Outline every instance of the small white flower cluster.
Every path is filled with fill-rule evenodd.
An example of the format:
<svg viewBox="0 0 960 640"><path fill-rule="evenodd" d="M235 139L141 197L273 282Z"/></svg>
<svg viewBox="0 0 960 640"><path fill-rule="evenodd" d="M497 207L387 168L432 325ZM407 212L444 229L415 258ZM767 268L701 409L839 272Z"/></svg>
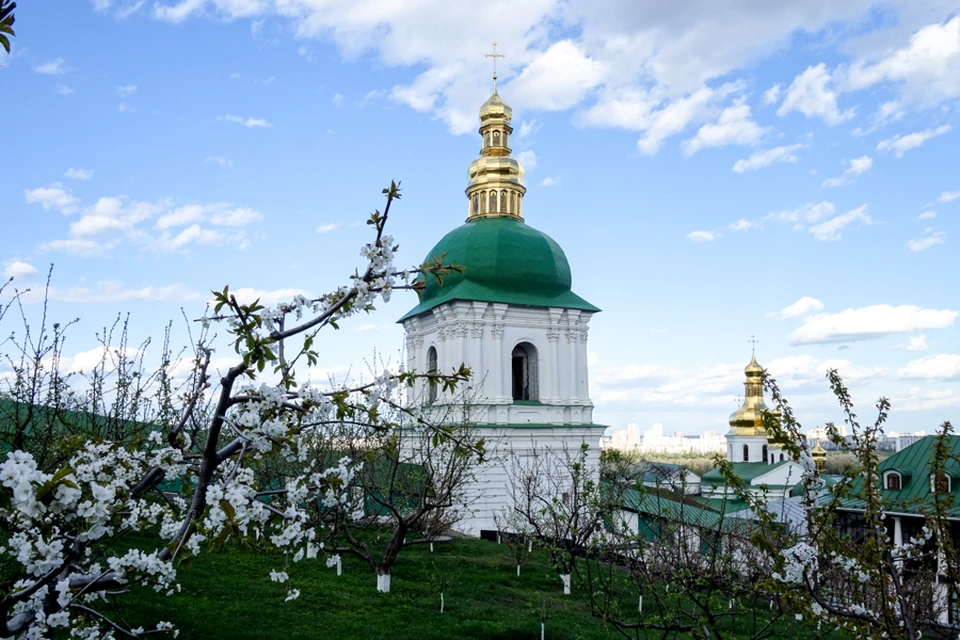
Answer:
<svg viewBox="0 0 960 640"><path fill-rule="evenodd" d="M776 572L771 576L776 580L788 584L802 584L809 571L814 573L819 565L816 548L804 542L799 542L783 551L784 564L783 573Z"/></svg>

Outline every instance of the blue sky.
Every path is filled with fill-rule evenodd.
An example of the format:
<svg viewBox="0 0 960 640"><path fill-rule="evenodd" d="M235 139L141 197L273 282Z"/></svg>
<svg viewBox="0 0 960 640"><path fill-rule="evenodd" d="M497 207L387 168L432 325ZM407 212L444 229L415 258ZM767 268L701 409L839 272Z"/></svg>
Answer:
<svg viewBox="0 0 960 640"><path fill-rule="evenodd" d="M958 166L960 72L960 4L955 2L773 1L739 3L720 12L707 0L678 3L582 0L472 3L443 0L165 0L75 0L18 6L13 55L0 59L6 121L4 170L0 173L0 268L20 286L36 289L53 263L53 316L82 319L69 333L70 367L89 362L97 330L128 311L134 337L159 336L166 321L175 320L175 339L185 342L180 313L199 318L212 288L248 289L274 302L297 291L319 294L344 281L360 261L367 214L381 204L380 188L397 178L405 190L392 225L402 263L417 264L438 239L466 218L466 169L479 150L477 108L490 93L490 41L500 42L500 94L514 107L514 151L526 166L525 219L565 247L578 293L604 310L593 319L589 346L596 421L616 427L656 422L690 433L723 428L738 399L753 334L759 360L780 380L807 428L840 418L822 375L835 365L849 381L864 417L881 394L894 400L890 430L932 429L960 408L960 296L956 282L960 181ZM394 321L416 302L410 292L326 338L321 365L340 376L364 371L374 351L396 360L403 334Z"/></svg>

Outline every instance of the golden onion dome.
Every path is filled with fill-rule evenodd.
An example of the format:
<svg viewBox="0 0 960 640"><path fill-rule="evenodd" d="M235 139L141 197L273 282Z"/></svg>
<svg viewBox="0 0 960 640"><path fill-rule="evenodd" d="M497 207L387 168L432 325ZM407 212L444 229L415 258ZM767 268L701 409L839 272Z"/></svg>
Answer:
<svg viewBox="0 0 960 640"><path fill-rule="evenodd" d="M746 379L744 385L745 389L743 404L736 411L732 413L729 419L731 430L727 435L756 436L766 436L767 433L763 426L763 414L769 411L764 402L762 380L763 369L757 362L754 354L745 369Z"/></svg>

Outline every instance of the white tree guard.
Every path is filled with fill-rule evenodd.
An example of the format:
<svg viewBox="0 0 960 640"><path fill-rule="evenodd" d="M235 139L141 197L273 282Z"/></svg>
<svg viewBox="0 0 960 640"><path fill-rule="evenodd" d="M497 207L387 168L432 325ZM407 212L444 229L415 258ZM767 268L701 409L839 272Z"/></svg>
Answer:
<svg viewBox="0 0 960 640"><path fill-rule="evenodd" d="M383 593L390 593L390 581L391 577L389 573L382 575L378 574L377 579L377 591Z"/></svg>

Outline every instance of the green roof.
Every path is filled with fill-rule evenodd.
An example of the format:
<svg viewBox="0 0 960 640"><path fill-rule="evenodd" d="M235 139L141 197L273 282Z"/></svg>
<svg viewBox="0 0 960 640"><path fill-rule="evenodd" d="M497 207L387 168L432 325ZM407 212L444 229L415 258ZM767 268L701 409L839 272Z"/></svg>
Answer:
<svg viewBox="0 0 960 640"><path fill-rule="evenodd" d="M712 529L722 528L725 532L736 531L743 533L749 530L751 523L742 519L725 519L719 513L690 504L669 499L664 497L658 493L633 489L627 489L622 496L621 504L624 509L642 514L650 515L674 522L680 522L694 526Z"/></svg>
<svg viewBox="0 0 960 640"><path fill-rule="evenodd" d="M790 462L785 460L771 464L764 462L746 462L732 463L733 473L745 482L749 483L756 478L789 463ZM726 484L718 466L704 474L701 478L702 482L709 485Z"/></svg>
<svg viewBox="0 0 960 640"><path fill-rule="evenodd" d="M926 436L878 464L878 471L882 482L883 473L887 471L897 471L901 476L901 490L889 490L881 483L881 494L886 504L885 510L921 514L932 511L934 507L934 495L930 490L930 476L936 439L941 436ZM950 500L947 504L947 517L960 518L960 501L956 498L960 488L960 436L949 434L947 444L948 456L944 466L944 472L952 479ZM855 499L844 500L842 506L847 509L856 510L863 508L863 500ZM862 490L862 478L856 478L851 487L851 494L855 496Z"/></svg>
<svg viewBox="0 0 960 640"><path fill-rule="evenodd" d="M433 276L426 278L419 304L402 317L400 321L420 314L442 304L456 300L479 301L541 307L569 308L595 312L600 310L572 292L572 274L567 259L559 245L547 235L515 219L503 217L492 217L470 221L452 231L442 238L424 259L428 262L442 257L443 263L463 267L463 273L452 272L443 277L442 287Z"/></svg>

